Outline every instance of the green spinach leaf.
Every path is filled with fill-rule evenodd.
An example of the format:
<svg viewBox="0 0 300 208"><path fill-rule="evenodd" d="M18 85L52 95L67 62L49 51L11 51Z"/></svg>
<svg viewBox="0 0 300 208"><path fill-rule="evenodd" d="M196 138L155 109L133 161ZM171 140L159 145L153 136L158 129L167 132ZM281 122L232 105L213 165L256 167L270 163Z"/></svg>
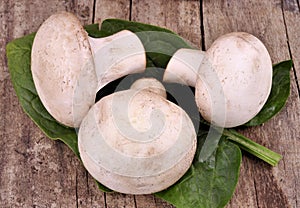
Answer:
<svg viewBox="0 0 300 208"><path fill-rule="evenodd" d="M90 37L99 38L109 36L110 34L102 30L101 32L99 29L99 24L90 24L92 25L88 25L84 26L84 28L87 32Z"/></svg>
<svg viewBox="0 0 300 208"><path fill-rule="evenodd" d="M179 208L191 208L195 207L200 208L207 208L205 207L215 208L224 207L232 197L238 180L241 161L241 153L240 148L228 141L223 137L220 142L217 149L211 157L210 159L205 162L200 162L197 160L199 152L196 156L194 161L190 169L185 176L182 177L176 184L164 191L155 194L157 196L169 202ZM207 136L205 134L198 138L199 142L199 146L203 145L203 140ZM202 147L197 148L198 152Z"/></svg>
<svg viewBox="0 0 300 208"><path fill-rule="evenodd" d="M272 87L271 92L266 103L263 107L262 109L255 117L245 124L245 126L255 126L260 125L271 119L274 116L283 108L289 96L290 92L290 71L292 66L292 62L291 60L287 60L279 63L273 66L273 74Z"/></svg>

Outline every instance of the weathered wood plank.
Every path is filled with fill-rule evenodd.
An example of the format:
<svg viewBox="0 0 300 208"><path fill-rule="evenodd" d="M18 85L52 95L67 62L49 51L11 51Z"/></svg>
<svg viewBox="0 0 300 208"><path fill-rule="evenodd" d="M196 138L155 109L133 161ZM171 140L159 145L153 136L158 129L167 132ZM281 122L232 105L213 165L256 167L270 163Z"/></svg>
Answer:
<svg viewBox="0 0 300 208"><path fill-rule="evenodd" d="M106 204L107 208L125 207L132 208L136 208L136 204L135 199L133 195L129 195L117 193L109 193L111 194L106 194Z"/></svg>
<svg viewBox="0 0 300 208"><path fill-rule="evenodd" d="M293 0L283 0L283 11L284 17L287 33L289 47L291 55L294 65L294 76L292 76L292 82L297 83L298 91L298 99L295 92L293 95L293 100L290 102L300 102L300 86L299 88L300 80L300 8L299 1ZM290 150L292 153L288 159L292 159L289 161L287 160L289 163L287 167L290 173L293 173L292 181L289 181L290 179L283 180L282 183L286 183L286 180L288 180L288 187L294 187L290 188L284 187L284 191L290 196L291 196L293 200L291 204L295 207L300 207L300 179L299 181L300 175L300 133L299 129L300 117L299 113L300 109L298 104L295 112L290 111L288 116L293 117L292 121L296 121L296 125L291 125L295 127L294 132L296 132L295 137L296 142L289 145L296 145L296 149ZM286 174L286 177L290 178L290 174ZM293 150L295 150L297 154L294 154ZM288 148L288 145L285 146ZM298 129L297 125L298 123Z"/></svg>
<svg viewBox="0 0 300 208"><path fill-rule="evenodd" d="M287 33L289 47L291 55L292 60L293 58L294 68L295 78L297 78L298 84L298 93L300 97L300 89L299 85L300 75L300 46L299 42L300 38L300 6L299 1L295 0L284 0L283 3L283 11L284 17Z"/></svg>
<svg viewBox="0 0 300 208"><path fill-rule="evenodd" d="M69 149L62 143L49 140L43 134L25 114L22 110L17 99L8 74L7 64L5 58L5 46L8 41L28 34L37 30L41 23L53 13L64 10L75 12L83 23L87 23L92 21L92 6L93 1L79 1L76 3L64 1L38 1L34 0L26 1L10 1L1 1L0 8L1 35L0 56L0 70L1 74L0 87L1 100L0 105L1 119L0 130L1 134L0 159L0 207L75 207L81 202L77 200L81 193L88 192L89 188L84 184L76 181L81 181L86 182L87 178L85 171L79 161ZM100 191L97 194L98 198L102 198L103 204L100 200L97 205L104 205L104 199ZM83 179L79 179L82 175Z"/></svg>
<svg viewBox="0 0 300 208"><path fill-rule="evenodd" d="M280 153L284 156L278 167L272 168L260 161L252 157L244 157L238 186L234 197L228 207L296 207L296 197L297 189L295 186L297 179L296 177L299 169L299 147L300 149L298 124L300 124L299 115L300 104L294 75L291 72L292 78L292 84L291 95L285 109L271 121L260 127L251 128L242 132L249 137L258 142ZM282 12L281 1L227 1L204 1L204 30L206 46L207 49L217 37L228 32L237 31L245 31L253 34L263 41L268 49L274 63L291 58L290 57L285 26ZM292 44L299 45L299 39Z"/></svg>
<svg viewBox="0 0 300 208"><path fill-rule="evenodd" d="M135 195L136 203L136 207L139 208L147 207L148 208L155 208L157 207L155 203L155 199L154 196L150 195L151 196L147 195L137 195L136 197Z"/></svg>
<svg viewBox="0 0 300 208"><path fill-rule="evenodd" d="M155 25L167 28L177 33L184 38L192 43L196 46L200 48L201 44L200 19L200 2L197 0L192 0L186 1L176 0L170 1L158 0L148 1L146 2L142 0L132 0L132 20Z"/></svg>
<svg viewBox="0 0 300 208"><path fill-rule="evenodd" d="M130 0L113 0L115 1L107 0L97 0L95 6L95 23L100 23L104 20L110 18L116 18L129 20L130 16Z"/></svg>

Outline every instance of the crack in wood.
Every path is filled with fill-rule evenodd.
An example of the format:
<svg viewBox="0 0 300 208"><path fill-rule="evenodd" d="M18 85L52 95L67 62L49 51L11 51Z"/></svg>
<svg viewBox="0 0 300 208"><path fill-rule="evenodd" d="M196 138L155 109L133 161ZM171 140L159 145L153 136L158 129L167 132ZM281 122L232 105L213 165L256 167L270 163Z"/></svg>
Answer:
<svg viewBox="0 0 300 208"><path fill-rule="evenodd" d="M79 202L78 199L79 201L78 194L78 172L76 169L75 175L76 173L75 180L75 194L76 204L76 208L80 207L79 206Z"/></svg>
<svg viewBox="0 0 300 208"><path fill-rule="evenodd" d="M107 208L107 195L108 194L104 193L104 207Z"/></svg>
<svg viewBox="0 0 300 208"><path fill-rule="evenodd" d="M202 51L205 51L206 48L205 43L206 45L205 41L205 37L204 24L204 13L203 4L204 4L203 0L199 0L200 4L200 23L201 39L201 47Z"/></svg>
<svg viewBox="0 0 300 208"><path fill-rule="evenodd" d="M137 202L135 194L133 197L134 203L134 207L137 208Z"/></svg>
<svg viewBox="0 0 300 208"><path fill-rule="evenodd" d="M257 188L256 180L255 177L253 181L254 183L255 197L256 201L255 199L256 203L257 208L259 208L260 207L259 202L259 200Z"/></svg>
<svg viewBox="0 0 300 208"><path fill-rule="evenodd" d="M132 21L132 10L133 0L130 0L129 5L129 21Z"/></svg>
<svg viewBox="0 0 300 208"><path fill-rule="evenodd" d="M92 17L92 23L95 24L95 21L96 9L97 0L93 0L93 4Z"/></svg>

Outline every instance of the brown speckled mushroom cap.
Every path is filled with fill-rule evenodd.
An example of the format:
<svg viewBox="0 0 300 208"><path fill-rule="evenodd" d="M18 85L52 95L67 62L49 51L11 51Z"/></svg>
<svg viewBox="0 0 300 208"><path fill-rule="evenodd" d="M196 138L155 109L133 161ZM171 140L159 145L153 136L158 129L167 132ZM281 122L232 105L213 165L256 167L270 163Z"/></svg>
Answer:
<svg viewBox="0 0 300 208"><path fill-rule="evenodd" d="M262 108L266 102L271 90L272 82L272 64L270 56L264 44L257 38L249 33L241 32L234 32L223 35L216 40L206 52L193 49L179 49L172 57L167 66L163 79L166 82L172 82L189 85L196 88L195 95L195 99L199 110L204 119L218 126L229 128L241 125L252 119Z"/></svg>
<svg viewBox="0 0 300 208"><path fill-rule="evenodd" d="M157 192L167 188L173 184L181 178L191 165L196 149L196 133L192 122L186 112L176 105L170 102L160 95L148 90L138 88L138 90L133 89L117 92L103 98L94 105L82 122L79 130L78 141L80 154L84 165L92 176L104 185L118 192L130 194L147 194Z"/></svg>
<svg viewBox="0 0 300 208"><path fill-rule="evenodd" d="M94 103L96 93L97 81L92 54L88 40L88 35L77 18L73 14L65 12L60 12L49 17L40 27L35 37L32 48L31 61L31 67L33 79L36 87L37 92L43 104L49 113L59 122L67 126L78 127L82 119Z"/></svg>
<svg viewBox="0 0 300 208"><path fill-rule="evenodd" d="M142 78L137 80L131 85L130 89L137 90L147 90L157 94L165 98L167 98L167 95L166 90L162 83L157 80L157 79L148 77L150 78Z"/></svg>
<svg viewBox="0 0 300 208"><path fill-rule="evenodd" d="M272 85L272 64L270 56L264 44L257 38L249 33L241 32L234 32L223 35L216 40L207 51L203 63L200 67L199 72L199 76L197 80L195 97L197 105L202 116L208 121L220 126L228 128L239 126L247 122L255 116L262 108L266 102L270 93ZM217 91L218 85L222 88L225 100L223 107L215 108L213 103L217 103L218 97L213 95L208 91ZM225 120L219 118L223 113L219 112L221 109L225 110ZM211 82L212 76L216 76L218 81ZM225 123L219 122L223 120Z"/></svg>

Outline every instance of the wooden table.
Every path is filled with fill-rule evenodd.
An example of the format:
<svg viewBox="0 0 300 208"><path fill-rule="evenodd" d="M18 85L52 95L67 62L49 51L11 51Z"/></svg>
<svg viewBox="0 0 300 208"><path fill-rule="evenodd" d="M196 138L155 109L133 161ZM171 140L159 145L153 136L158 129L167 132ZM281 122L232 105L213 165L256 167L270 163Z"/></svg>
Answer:
<svg viewBox="0 0 300 208"><path fill-rule="evenodd" d="M0 116L0 207L109 207L114 208L127 207L144 208L157 207L173 207L152 195L137 196L118 194L105 194L98 190L92 178L85 170L73 153L62 142L55 142L47 138L23 112L21 108L10 80L5 53L5 46L9 41L35 31L46 18L57 11L65 10L75 13L83 24L88 24L112 17L153 24L171 29L200 48L207 49L217 37L225 33L233 31L245 31L253 34L264 42L270 53L273 63L292 58L294 62L294 66L291 72L291 94L286 106L282 112L263 126L246 129L241 132L254 140L283 155L283 159L278 166L273 168L261 161L247 154L244 155L237 190L227 207L267 207L271 208L300 207L300 101L299 97L300 71L300 6L298 0L253 0L249 1L215 0L150 0L79 0L75 1L45 0L0 0Z"/></svg>

